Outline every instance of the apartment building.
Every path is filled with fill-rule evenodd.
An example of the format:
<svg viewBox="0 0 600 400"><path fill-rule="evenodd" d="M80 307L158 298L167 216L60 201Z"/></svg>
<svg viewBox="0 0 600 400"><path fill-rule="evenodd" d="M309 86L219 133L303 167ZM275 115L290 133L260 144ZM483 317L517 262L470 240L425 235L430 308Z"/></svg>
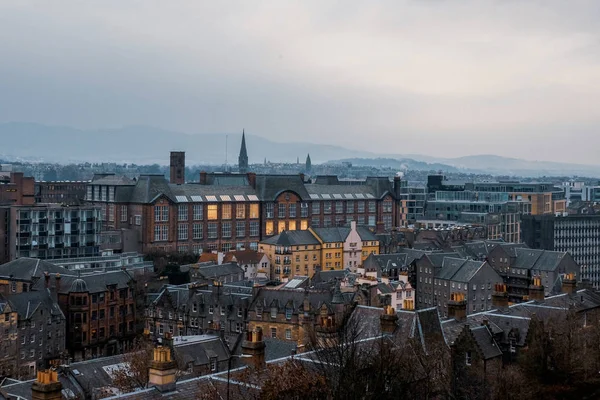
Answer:
<svg viewBox="0 0 600 400"><path fill-rule="evenodd" d="M566 200L564 191L550 183L524 183L516 181L501 181L499 182L465 183L465 190L487 192L495 192L508 193L510 201L523 201L531 204L531 215L553 215L559 213L564 213L566 210Z"/></svg>
<svg viewBox="0 0 600 400"><path fill-rule="evenodd" d="M579 278L589 281L595 289L600 288L600 215L588 214L571 214L558 216L551 215L539 216L524 216L522 224L523 240L530 248L555 251L563 253L568 252L575 262L581 269Z"/></svg>
<svg viewBox="0 0 600 400"><path fill-rule="evenodd" d="M349 227L325 228L309 228L308 230L286 231L260 242L260 251L265 253L271 261L271 279L284 281L295 276L312 276L319 270L336 270L349 269L355 272L370 255L379 253L379 242L377 238L371 231L364 227L357 227L354 221Z"/></svg>
<svg viewBox="0 0 600 400"><path fill-rule="evenodd" d="M33 205L35 201L34 192L34 177L25 177L23 173L14 171L8 166L2 166L0 169L0 205Z"/></svg>
<svg viewBox="0 0 600 400"><path fill-rule="evenodd" d="M42 204L53 203L71 205L78 205L83 203L86 193L88 181L36 181L34 187L35 203L44 203Z"/></svg>
<svg viewBox="0 0 600 400"><path fill-rule="evenodd" d="M0 206L0 225L0 262L5 262L23 257L30 257L44 259L86 257L97 256L99 251L99 238L102 227L99 210L92 206L62 206L54 204L42 204L30 206L19 205L5 206Z"/></svg>

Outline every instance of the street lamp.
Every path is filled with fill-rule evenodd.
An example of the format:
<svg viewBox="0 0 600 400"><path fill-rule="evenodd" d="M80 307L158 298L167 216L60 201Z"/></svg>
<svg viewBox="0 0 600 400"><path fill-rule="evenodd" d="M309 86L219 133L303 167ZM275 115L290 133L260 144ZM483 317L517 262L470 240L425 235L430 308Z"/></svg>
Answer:
<svg viewBox="0 0 600 400"><path fill-rule="evenodd" d="M227 381L227 397L226 395L227 400L229 400L230 396L230 375L232 359L235 357L236 358L252 358L252 355L242 354L240 355L230 355L229 359L228 360Z"/></svg>

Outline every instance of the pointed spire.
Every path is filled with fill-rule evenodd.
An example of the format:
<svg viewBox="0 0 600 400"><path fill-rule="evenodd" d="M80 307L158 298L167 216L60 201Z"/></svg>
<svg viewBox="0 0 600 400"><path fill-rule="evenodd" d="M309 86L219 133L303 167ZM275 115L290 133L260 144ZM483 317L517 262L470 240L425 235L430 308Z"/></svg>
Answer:
<svg viewBox="0 0 600 400"><path fill-rule="evenodd" d="M306 160L306 162L305 169L307 173L311 171L312 165L311 161L310 154L308 154Z"/></svg>
<svg viewBox="0 0 600 400"><path fill-rule="evenodd" d="M240 151L238 161L238 168L240 173L247 173L248 171L248 158L245 137L245 129L243 129L242 139Z"/></svg>

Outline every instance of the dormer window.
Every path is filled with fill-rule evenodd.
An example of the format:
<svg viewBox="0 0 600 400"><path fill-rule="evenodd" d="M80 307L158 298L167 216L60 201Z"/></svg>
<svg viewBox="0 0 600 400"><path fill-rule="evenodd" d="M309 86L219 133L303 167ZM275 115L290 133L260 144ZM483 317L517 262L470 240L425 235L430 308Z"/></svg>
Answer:
<svg viewBox="0 0 600 400"><path fill-rule="evenodd" d="M271 310L270 314L272 319L275 319L277 316L277 311L278 311L276 307L272 307Z"/></svg>
<svg viewBox="0 0 600 400"><path fill-rule="evenodd" d="M292 314L293 310L290 308L286 308L285 315L286 315L286 319L289 320L292 318Z"/></svg>

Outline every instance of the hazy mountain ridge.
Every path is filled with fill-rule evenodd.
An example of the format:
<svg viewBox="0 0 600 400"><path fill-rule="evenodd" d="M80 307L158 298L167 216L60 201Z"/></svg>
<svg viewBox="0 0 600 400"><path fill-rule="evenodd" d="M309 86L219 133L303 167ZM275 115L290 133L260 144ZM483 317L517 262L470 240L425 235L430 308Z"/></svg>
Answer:
<svg viewBox="0 0 600 400"><path fill-rule="evenodd" d="M212 134L191 134L144 126L131 126L113 129L84 130L70 127L53 126L31 123L14 122L0 124L0 158L64 163L75 162L107 162L149 164L155 163L166 165L169 161L169 150L185 150L187 164L222 164L226 161L231 165L236 164L241 140L241 133L233 134L216 133ZM265 159L274 162L303 162L309 152L313 163L333 162L337 163L345 161L359 165L419 170L476 173L525 176L562 175L600 176L600 166L595 166L543 161L534 161L491 155L476 155L453 158L438 158L426 155L375 154L370 152L347 149L339 146L305 143L280 143L247 133L247 146L250 163L261 163Z"/></svg>

